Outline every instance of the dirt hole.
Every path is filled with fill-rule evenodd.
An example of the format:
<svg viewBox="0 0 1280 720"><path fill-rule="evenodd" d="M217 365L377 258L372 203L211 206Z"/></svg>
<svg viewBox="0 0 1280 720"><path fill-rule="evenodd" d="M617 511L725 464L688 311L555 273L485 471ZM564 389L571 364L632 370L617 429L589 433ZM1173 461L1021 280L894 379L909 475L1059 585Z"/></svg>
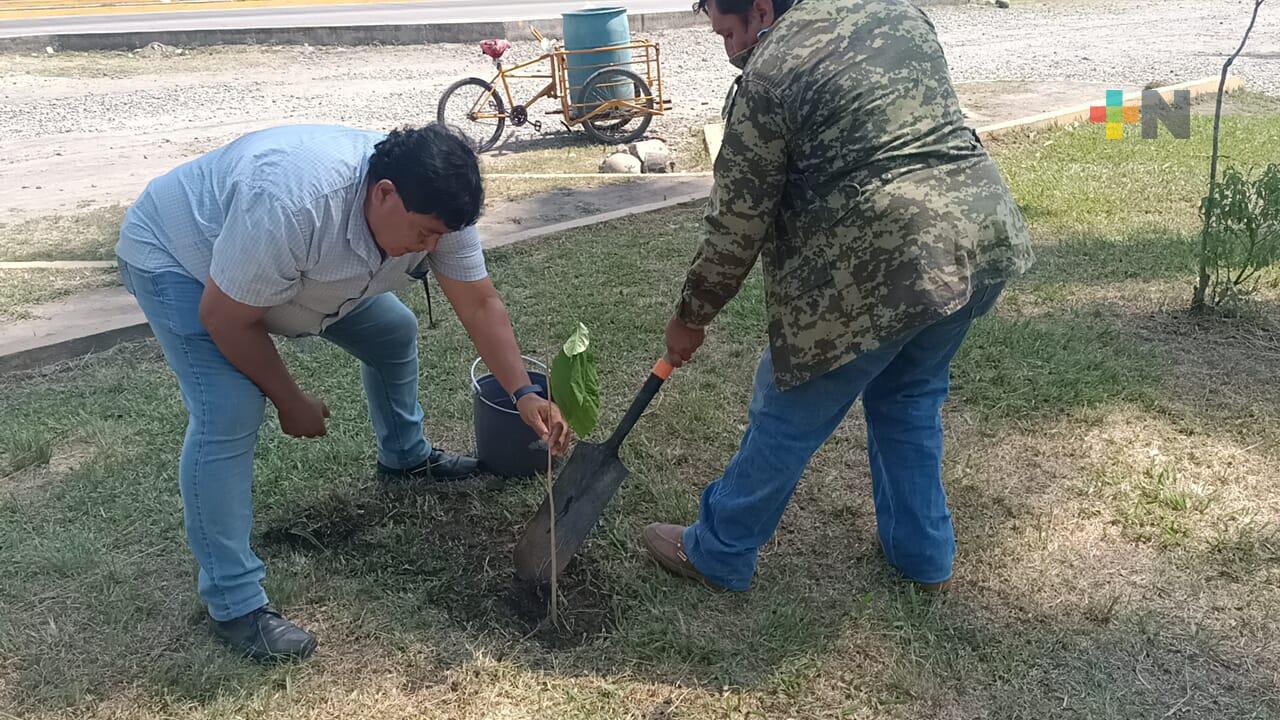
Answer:
<svg viewBox="0 0 1280 720"><path fill-rule="evenodd" d="M611 632L615 626L614 601L588 557L574 557L557 583L560 597L557 623L549 619L549 587L528 584L515 579L510 558L523 524L475 512L471 497L464 495L419 495L386 492L360 495L339 492L301 509L293 508L288 518L265 518L259 542L266 555L282 549L316 556L340 573L376 575L410 588L463 624L487 631L498 627L517 637L531 639L551 649L569 649Z"/></svg>

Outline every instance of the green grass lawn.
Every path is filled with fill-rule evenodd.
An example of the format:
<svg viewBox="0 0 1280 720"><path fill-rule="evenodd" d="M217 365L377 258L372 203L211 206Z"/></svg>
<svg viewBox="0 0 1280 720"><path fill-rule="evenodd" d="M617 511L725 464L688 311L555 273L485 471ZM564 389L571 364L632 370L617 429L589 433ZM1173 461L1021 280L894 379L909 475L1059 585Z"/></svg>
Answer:
<svg viewBox="0 0 1280 720"><path fill-rule="evenodd" d="M269 564L272 601L322 637L318 657L300 666L262 668L230 657L208 638L182 530L175 466L185 421L175 382L153 343L128 346L46 372L0 378L0 717L42 718L810 718L1271 718L1280 716L1280 340L1275 289L1264 289L1254 313L1233 320L1186 316L1193 273L1185 243L1193 229L1208 135L1198 119L1193 141L1106 143L1099 128L1081 127L1000 142L995 149L1035 228L1040 263L974 331L955 365L946 478L960 537L956 589L944 599L918 595L883 564L876 545L862 422L856 412L815 459L763 561L750 594L717 594L665 577L640 553L636 535L647 521L691 521L699 492L729 457L743 427L751 373L764 339L763 293L756 275L721 317L697 363L676 374L623 449L632 474L566 578L567 626L559 635L534 634L506 604L510 545L540 499L537 482L444 496L384 491L371 478L374 450L355 362L322 340L282 345L289 367L334 410L328 438L289 440L269 420L258 448L255 547ZM661 330L698 237L698 209L685 206L491 253L490 264L527 352L546 358L581 319L593 330L605 397L600 434L612 428L662 347ZM474 354L455 318L437 308L438 325L422 338L430 432L439 445L465 450L471 443L467 367ZM1232 117L1226 143L1238 160L1275 156L1280 118ZM403 296L421 312L420 291Z"/></svg>

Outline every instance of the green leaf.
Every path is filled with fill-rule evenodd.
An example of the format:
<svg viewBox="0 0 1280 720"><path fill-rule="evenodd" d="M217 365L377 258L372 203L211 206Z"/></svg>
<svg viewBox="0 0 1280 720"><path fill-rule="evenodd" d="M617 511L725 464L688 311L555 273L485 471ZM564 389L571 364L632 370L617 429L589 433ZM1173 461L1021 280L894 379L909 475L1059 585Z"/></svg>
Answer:
<svg viewBox="0 0 1280 720"><path fill-rule="evenodd" d="M563 348L563 352L570 357L575 356L587 350L589 346L589 330L584 324L580 322L577 329L564 344Z"/></svg>
<svg viewBox="0 0 1280 720"><path fill-rule="evenodd" d="M579 437L586 437L598 424L600 401L599 381L595 354L589 349L589 332L585 325L579 323L578 328L552 362L550 382L553 400L560 408L570 426Z"/></svg>

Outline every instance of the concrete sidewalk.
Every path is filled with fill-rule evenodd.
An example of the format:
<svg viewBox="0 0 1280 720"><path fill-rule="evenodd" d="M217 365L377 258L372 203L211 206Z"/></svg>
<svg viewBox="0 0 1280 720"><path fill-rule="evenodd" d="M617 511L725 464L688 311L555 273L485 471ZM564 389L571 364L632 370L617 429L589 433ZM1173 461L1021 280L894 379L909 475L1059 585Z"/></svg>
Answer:
<svg viewBox="0 0 1280 720"><path fill-rule="evenodd" d="M107 349L121 343L151 336L151 331L133 297L122 287L111 287L80 293L61 300L36 306L34 318L0 325L0 373L30 369Z"/></svg>

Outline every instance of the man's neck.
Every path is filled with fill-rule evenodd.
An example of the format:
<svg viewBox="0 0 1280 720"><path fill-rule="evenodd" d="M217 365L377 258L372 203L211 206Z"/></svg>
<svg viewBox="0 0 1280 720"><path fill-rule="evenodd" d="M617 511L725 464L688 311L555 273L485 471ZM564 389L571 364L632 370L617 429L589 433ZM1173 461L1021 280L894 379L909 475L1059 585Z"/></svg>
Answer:
<svg viewBox="0 0 1280 720"><path fill-rule="evenodd" d="M377 243L375 234L369 220L370 214L369 212L372 205L372 188L367 186L362 203L362 213L364 222L366 227L369 231L369 236L373 241L373 243L379 254L382 261L387 260L387 255L380 245Z"/></svg>

